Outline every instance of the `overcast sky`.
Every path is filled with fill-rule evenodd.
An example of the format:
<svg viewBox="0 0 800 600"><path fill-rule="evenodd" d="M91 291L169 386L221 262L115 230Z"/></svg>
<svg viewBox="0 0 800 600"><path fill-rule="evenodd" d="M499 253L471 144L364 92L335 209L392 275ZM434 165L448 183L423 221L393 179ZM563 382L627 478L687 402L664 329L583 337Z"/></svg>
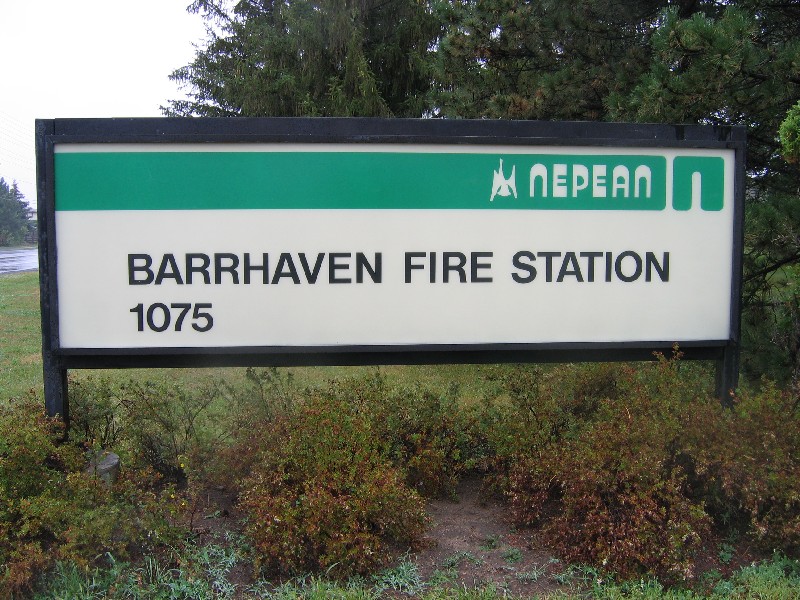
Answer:
<svg viewBox="0 0 800 600"><path fill-rule="evenodd" d="M195 53L194 44L201 44L206 36L201 16L186 13L187 0L0 0L0 176L8 182L16 181L31 206L36 204L35 184L34 119L39 118L105 117L161 117L159 106L184 95L167 77L173 70L189 63Z"/></svg>

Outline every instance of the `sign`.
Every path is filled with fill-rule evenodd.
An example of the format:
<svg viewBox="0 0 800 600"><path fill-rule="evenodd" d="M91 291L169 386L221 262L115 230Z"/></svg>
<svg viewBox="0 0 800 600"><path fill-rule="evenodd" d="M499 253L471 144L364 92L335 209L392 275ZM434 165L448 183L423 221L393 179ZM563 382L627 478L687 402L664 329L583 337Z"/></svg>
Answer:
<svg viewBox="0 0 800 600"><path fill-rule="evenodd" d="M50 282L45 330L60 365L142 365L165 359L168 364L218 363L269 364L498 361L642 356L674 345L699 349L698 356L720 358L738 342L743 134L735 129L568 124L579 136L561 137L558 124L424 121L265 119L251 120L40 121L40 171L44 171L43 281Z"/></svg>

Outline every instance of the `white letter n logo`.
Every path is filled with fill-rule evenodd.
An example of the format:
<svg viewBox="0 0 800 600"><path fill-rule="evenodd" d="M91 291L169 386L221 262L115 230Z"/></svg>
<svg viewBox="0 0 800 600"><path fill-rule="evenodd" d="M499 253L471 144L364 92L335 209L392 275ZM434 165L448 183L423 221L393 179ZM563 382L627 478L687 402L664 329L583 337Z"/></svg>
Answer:
<svg viewBox="0 0 800 600"><path fill-rule="evenodd" d="M503 172L503 160L501 157L499 168L493 172L493 178L492 193L489 201L493 201L496 195L507 197L513 194L514 198L517 198L517 194L515 178L515 166L512 166L512 171L510 177L506 178Z"/></svg>

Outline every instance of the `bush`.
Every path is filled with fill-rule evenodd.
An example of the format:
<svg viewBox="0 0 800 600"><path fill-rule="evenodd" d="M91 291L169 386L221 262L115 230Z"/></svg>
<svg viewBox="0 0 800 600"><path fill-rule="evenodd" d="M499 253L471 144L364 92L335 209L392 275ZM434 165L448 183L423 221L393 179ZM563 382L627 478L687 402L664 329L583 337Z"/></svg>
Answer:
<svg viewBox="0 0 800 600"><path fill-rule="evenodd" d="M338 577L378 568L393 551L417 544L425 526L421 496L452 495L462 473L480 468L509 502L509 509L517 524L540 527L543 538L565 558L629 578L644 573L678 580L692 575L692 559L707 535L748 532L762 548L797 555L800 545L800 427L797 397L765 383L759 392L738 394L733 410L725 410L709 394L710 375L704 365L684 363L676 356L647 365L608 364L510 367L495 371L502 389L475 406L463 406L456 392L438 395L417 387L391 389L380 375L336 382L321 390L297 391L290 375L278 370L248 370L244 387L214 382L190 392L165 383L133 383L117 386L87 378L73 383L73 435L83 448L58 443L63 431L43 415L38 402L15 401L0 411L0 583L13 591L26 588L35 572L57 558L83 564L107 550L123 558L132 544L152 550L173 533L168 518L172 492L152 472L157 468L167 479L237 486L259 567L279 573L327 572ZM93 450L115 443L151 469L127 469L111 490L83 473L84 448ZM214 408L223 402L232 407L219 418Z"/></svg>
<svg viewBox="0 0 800 600"><path fill-rule="evenodd" d="M518 461L538 457L544 450L558 446L566 440L580 437L583 431L592 428L602 401L618 398L617 381L619 366L606 364L587 365L561 365L553 367L535 366L519 366L499 378L501 385L496 396L485 398L481 404L473 409L470 421L470 436L473 448L473 462L488 475L484 484L491 490L502 495L508 491L510 471Z"/></svg>
<svg viewBox="0 0 800 600"><path fill-rule="evenodd" d="M720 526L737 527L749 532L758 545L766 551L778 550L797 556L800 546L800 418L797 398L792 394L776 389L772 384L765 384L762 391L738 395L733 411L698 410L687 431L687 450L695 486L712 515Z"/></svg>
<svg viewBox="0 0 800 600"><path fill-rule="evenodd" d="M511 401L520 416L505 418L529 424L531 431L516 443L520 451L511 457L506 490L515 521L527 525L541 525L546 538L566 560L588 564L628 577L648 572L670 578L690 577L693 555L711 525L701 503L689 494L688 476L680 460L685 414L694 403L704 401L702 388L698 389L690 372L679 378L679 362L663 360L645 367L616 366L564 367L551 371L549 379L540 375L533 394L512 388ZM554 389L553 374L560 375L567 370L568 374L557 379L561 394Z"/></svg>
<svg viewBox="0 0 800 600"><path fill-rule="evenodd" d="M0 408L0 598L14 595L30 587L35 577L54 560L67 560L85 565L104 552L111 551L124 556L131 547L146 548L172 539L173 530L167 518L171 504L163 498L170 491L157 491L154 478L145 473L127 470L113 487L109 488L98 478L84 471L85 458L80 448L60 442L64 433L60 422L44 417L41 399L11 400Z"/></svg>
<svg viewBox="0 0 800 600"><path fill-rule="evenodd" d="M763 548L781 550L797 557L800 550L800 420L797 409L797 398L787 392L779 392L773 388L769 388L754 398L744 398L737 408L738 422L729 439L738 450L730 455L729 469L724 486L750 516L753 536Z"/></svg>
<svg viewBox="0 0 800 600"><path fill-rule="evenodd" d="M628 422L598 424L584 439L564 444L560 449L543 452L537 460L521 460L512 468L509 494L512 512L517 521L528 524L543 523L543 535L566 561L593 565L626 578L648 572L674 579L691 575L692 558L709 529L709 520L700 504L685 496L685 475L680 467L670 463L662 441L653 436L655 428L631 429Z"/></svg>
<svg viewBox="0 0 800 600"><path fill-rule="evenodd" d="M223 434L214 452L206 455L203 460L202 479L207 484L235 490L253 470L258 460L259 452L268 428L279 418L284 419L303 404L303 394L295 385L291 372L282 372L275 368L257 370L248 367L245 372L245 384L235 386L222 383L219 388L225 399L226 413L219 421ZM193 463L199 466L200 461L194 459ZM196 466L192 472L197 475Z"/></svg>
<svg viewBox="0 0 800 600"><path fill-rule="evenodd" d="M467 423L454 390L447 394L436 394L418 387L389 389L384 378L377 374L373 376L339 383L332 389L335 395L348 398L353 407L368 419L372 430L395 466L404 473L407 484L426 497L454 496L460 476L465 470L471 449Z"/></svg>
<svg viewBox="0 0 800 600"><path fill-rule="evenodd" d="M116 448L124 434L125 424L122 419L121 400L119 389L104 378L96 379L90 377L79 379L71 375L69 383L70 421L70 438L88 448L111 449Z"/></svg>
<svg viewBox="0 0 800 600"><path fill-rule="evenodd" d="M120 392L125 421L128 425L126 438L137 459L142 461L170 481L185 483L186 474L184 464L188 457L198 470L216 450L218 437L225 434L215 427L216 416L210 409L219 396L218 386L213 382L188 391L179 385L153 381L138 382L131 381L121 386Z"/></svg>
<svg viewBox="0 0 800 600"><path fill-rule="evenodd" d="M223 404L229 387L221 382L213 381L201 382L190 390L177 384L154 380L139 381L131 380L118 384L112 384L105 378L82 377L70 380L70 436L72 440L96 451L112 449L125 458L127 463L154 470L167 481L186 486L188 465L192 466L192 474L198 479L206 478L206 471L217 465L213 459L223 446L222 439L230 435L223 420L214 410L216 406Z"/></svg>
<svg viewBox="0 0 800 600"><path fill-rule="evenodd" d="M749 533L762 549L796 555L800 547L800 420L797 398L766 383L760 392L739 394L733 410L723 409L698 376L711 381L701 366L682 363L677 356L647 366L567 367L528 370L512 377L507 387L508 401L494 404L495 418L483 420L494 449L500 487L507 495L514 518L521 524L542 526L544 536L568 560L589 564L629 577L645 572L672 579L692 576L692 557L713 527L722 533Z"/></svg>
<svg viewBox="0 0 800 600"><path fill-rule="evenodd" d="M65 511L66 500L62 490L66 483L65 470L75 470L81 462L80 455L74 449L58 446L55 440L63 434L57 422L46 419L41 407L34 407L31 401L11 400L8 405L0 405L0 597L8 597L29 585L33 577L47 562L45 543L53 536L53 529L60 533L64 531L64 524L56 522L66 518Z"/></svg>
<svg viewBox="0 0 800 600"><path fill-rule="evenodd" d="M368 418L359 412L357 399L338 394L334 391L313 393L304 405L291 413L277 417L268 431L263 432L258 460L250 477L243 482L240 505L248 516L246 529L257 555L257 566L283 573L326 572L338 576L366 572L379 566L387 559L393 545L413 546L419 541L425 525L425 507L419 495L405 485L401 473L386 459Z"/></svg>

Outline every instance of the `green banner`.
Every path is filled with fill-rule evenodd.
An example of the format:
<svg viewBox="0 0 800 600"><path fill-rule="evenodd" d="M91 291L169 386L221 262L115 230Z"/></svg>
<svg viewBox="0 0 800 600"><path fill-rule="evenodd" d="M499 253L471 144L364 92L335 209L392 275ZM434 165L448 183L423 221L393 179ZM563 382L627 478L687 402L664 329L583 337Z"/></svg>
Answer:
<svg viewBox="0 0 800 600"><path fill-rule="evenodd" d="M57 152L55 156L55 201L57 210L193 210L216 209L443 209L502 210L665 210L667 203L667 160L664 156L596 154L506 154L324 151L280 152L211 152L176 151L136 152L117 151L111 152ZM723 178L715 163L714 178ZM675 208L686 203L672 201Z"/></svg>

